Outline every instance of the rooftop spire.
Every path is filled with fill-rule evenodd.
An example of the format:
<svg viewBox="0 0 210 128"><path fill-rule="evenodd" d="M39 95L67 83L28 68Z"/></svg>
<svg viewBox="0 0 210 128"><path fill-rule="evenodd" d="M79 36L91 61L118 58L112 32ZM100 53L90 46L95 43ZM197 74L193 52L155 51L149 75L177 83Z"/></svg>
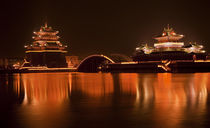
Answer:
<svg viewBox="0 0 210 128"><path fill-rule="evenodd" d="M46 20L45 22L45 28L47 28L48 27L47 22Z"/></svg>
<svg viewBox="0 0 210 128"><path fill-rule="evenodd" d="M170 29L170 25L168 23L167 28L168 26L168 31Z"/></svg>
<svg viewBox="0 0 210 128"><path fill-rule="evenodd" d="M167 28L164 28L164 32L166 32L169 36L172 31L173 33L173 28L170 28L170 25L168 23Z"/></svg>

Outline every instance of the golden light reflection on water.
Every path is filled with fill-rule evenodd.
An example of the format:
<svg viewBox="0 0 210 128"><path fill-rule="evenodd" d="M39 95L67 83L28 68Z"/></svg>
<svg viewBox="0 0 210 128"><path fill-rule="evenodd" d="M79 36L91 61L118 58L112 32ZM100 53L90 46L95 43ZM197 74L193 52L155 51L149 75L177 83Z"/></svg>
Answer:
<svg viewBox="0 0 210 128"><path fill-rule="evenodd" d="M74 79L72 80L73 82L72 87L73 91L78 91L85 95L97 98L98 97L109 95L113 93L113 87L114 87L113 83L113 79L111 74L109 73L105 74L99 73L98 74L94 73L80 73L75 75L74 74Z"/></svg>
<svg viewBox="0 0 210 128"><path fill-rule="evenodd" d="M119 84L121 89L120 91L126 94L126 93L129 94L135 95L139 95L138 91L137 93L138 83L138 74L134 73L122 73L120 74L119 75Z"/></svg>
<svg viewBox="0 0 210 128"><path fill-rule="evenodd" d="M24 118L28 118L28 122L31 122L33 116L36 115L36 117L44 120L48 120L48 123L55 121L55 117L61 119L70 115L65 113L66 109L72 109L65 103L74 104L72 98L80 101L80 97L76 97L79 95L71 95L74 94L80 94L86 99L85 104L87 104L89 109L96 109L105 106L109 109L111 115L111 110L114 104L122 104L118 107L119 111L124 106L131 106L125 113L119 113L123 116L127 116L123 118L131 118L132 116L137 117L130 121L139 122L143 116L148 120L151 120L152 124L157 127L161 127L163 124L167 127L180 127L183 123L185 121L189 119L193 116L199 117L199 120L192 120L196 124L205 118L207 102L207 97L210 90L210 73L178 74L172 74L168 73L152 74L121 73L117 74L105 73L32 73L28 74L15 75L14 84L14 90L19 96L22 88L24 94L24 98L22 104L23 106L22 111L26 113ZM79 106L88 107L80 103ZM142 116L142 112L149 114ZM98 113L94 116L100 116ZM130 101L128 102L120 102L122 101ZM33 125L32 123L27 126ZM106 97L106 103L104 100ZM92 101L97 98L97 100Z"/></svg>
<svg viewBox="0 0 210 128"><path fill-rule="evenodd" d="M23 104L30 104L34 105L43 103L48 102L46 103L51 104L55 105L60 103L64 100L68 99L70 93L71 87L71 75L67 74L57 73L59 74L47 73L49 74L43 73L32 73L30 74L23 74L21 75L22 79L22 81L21 81L23 85L25 93L25 96Z"/></svg>
<svg viewBox="0 0 210 128"><path fill-rule="evenodd" d="M20 84L21 85L23 89L24 95L22 106L19 111L20 111L20 118L24 120L25 121L21 122L25 127L52 127L57 124L53 124L53 122L57 122L58 124L62 122L62 120L57 120L57 117L64 118L68 117L69 116L64 114L65 108L64 103L67 102L70 95L71 89L71 74L65 73L29 73L31 74L27 74L15 75L14 83L17 94L21 94L18 90Z"/></svg>

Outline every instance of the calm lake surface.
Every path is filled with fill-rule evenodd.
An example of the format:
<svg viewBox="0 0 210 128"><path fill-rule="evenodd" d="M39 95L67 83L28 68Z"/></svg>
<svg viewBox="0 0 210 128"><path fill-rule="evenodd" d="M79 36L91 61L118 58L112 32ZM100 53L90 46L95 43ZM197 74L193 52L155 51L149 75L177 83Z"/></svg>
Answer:
<svg viewBox="0 0 210 128"><path fill-rule="evenodd" d="M62 128L68 127L75 128L114 128L121 127L138 128L142 127L157 128L165 128L169 127L174 128L191 128L208 127L210 123L210 73L185 73L181 74L161 73L75 73L27 73L25 74L0 75L0 127L31 128L51 128L55 127Z"/></svg>

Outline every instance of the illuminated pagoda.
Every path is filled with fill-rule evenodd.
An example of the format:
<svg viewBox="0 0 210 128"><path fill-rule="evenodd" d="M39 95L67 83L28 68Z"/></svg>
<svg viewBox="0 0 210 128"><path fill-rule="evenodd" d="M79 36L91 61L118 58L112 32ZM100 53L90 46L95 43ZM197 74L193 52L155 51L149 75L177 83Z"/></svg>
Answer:
<svg viewBox="0 0 210 128"><path fill-rule="evenodd" d="M34 36L32 37L34 41L33 42L31 45L27 45L25 46L26 50L26 60L28 63L27 65L32 67L43 66L49 68L58 68L67 67L67 64L65 58L65 54L67 53L66 48L67 46L62 44L59 40L59 36L56 35L60 32L54 30L45 23L45 25L41 27L39 31L35 31L34 34Z"/></svg>
<svg viewBox="0 0 210 128"><path fill-rule="evenodd" d="M173 29L174 28L169 28L169 26L168 24L168 28L164 28L164 30L161 36L155 37L154 40L155 38L158 42L154 44L155 50L156 51L181 51L183 46L184 46L184 42L180 42L179 40L183 38L183 35L176 34Z"/></svg>
<svg viewBox="0 0 210 128"><path fill-rule="evenodd" d="M152 61L171 60L191 60L196 58L197 59L206 59L207 53L203 50L203 46L196 43L189 43L189 45L184 45L184 42L180 41L184 36L185 35L176 34L172 27L171 29L168 24L168 27L164 29L161 35L154 38L156 41L156 43L154 43L154 47L150 47L146 44L147 45L144 44L136 48L135 55L134 53L133 60L136 61Z"/></svg>

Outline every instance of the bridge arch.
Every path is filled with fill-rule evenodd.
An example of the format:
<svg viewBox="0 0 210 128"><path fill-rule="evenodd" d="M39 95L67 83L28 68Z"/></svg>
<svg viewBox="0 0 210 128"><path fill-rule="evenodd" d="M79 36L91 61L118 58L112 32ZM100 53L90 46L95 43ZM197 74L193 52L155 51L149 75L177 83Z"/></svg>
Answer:
<svg viewBox="0 0 210 128"><path fill-rule="evenodd" d="M107 63L114 63L114 61L108 57L103 55L99 55L97 54L95 55L91 55L82 60L78 66L77 69L78 72L97 72L99 67L104 64Z"/></svg>

